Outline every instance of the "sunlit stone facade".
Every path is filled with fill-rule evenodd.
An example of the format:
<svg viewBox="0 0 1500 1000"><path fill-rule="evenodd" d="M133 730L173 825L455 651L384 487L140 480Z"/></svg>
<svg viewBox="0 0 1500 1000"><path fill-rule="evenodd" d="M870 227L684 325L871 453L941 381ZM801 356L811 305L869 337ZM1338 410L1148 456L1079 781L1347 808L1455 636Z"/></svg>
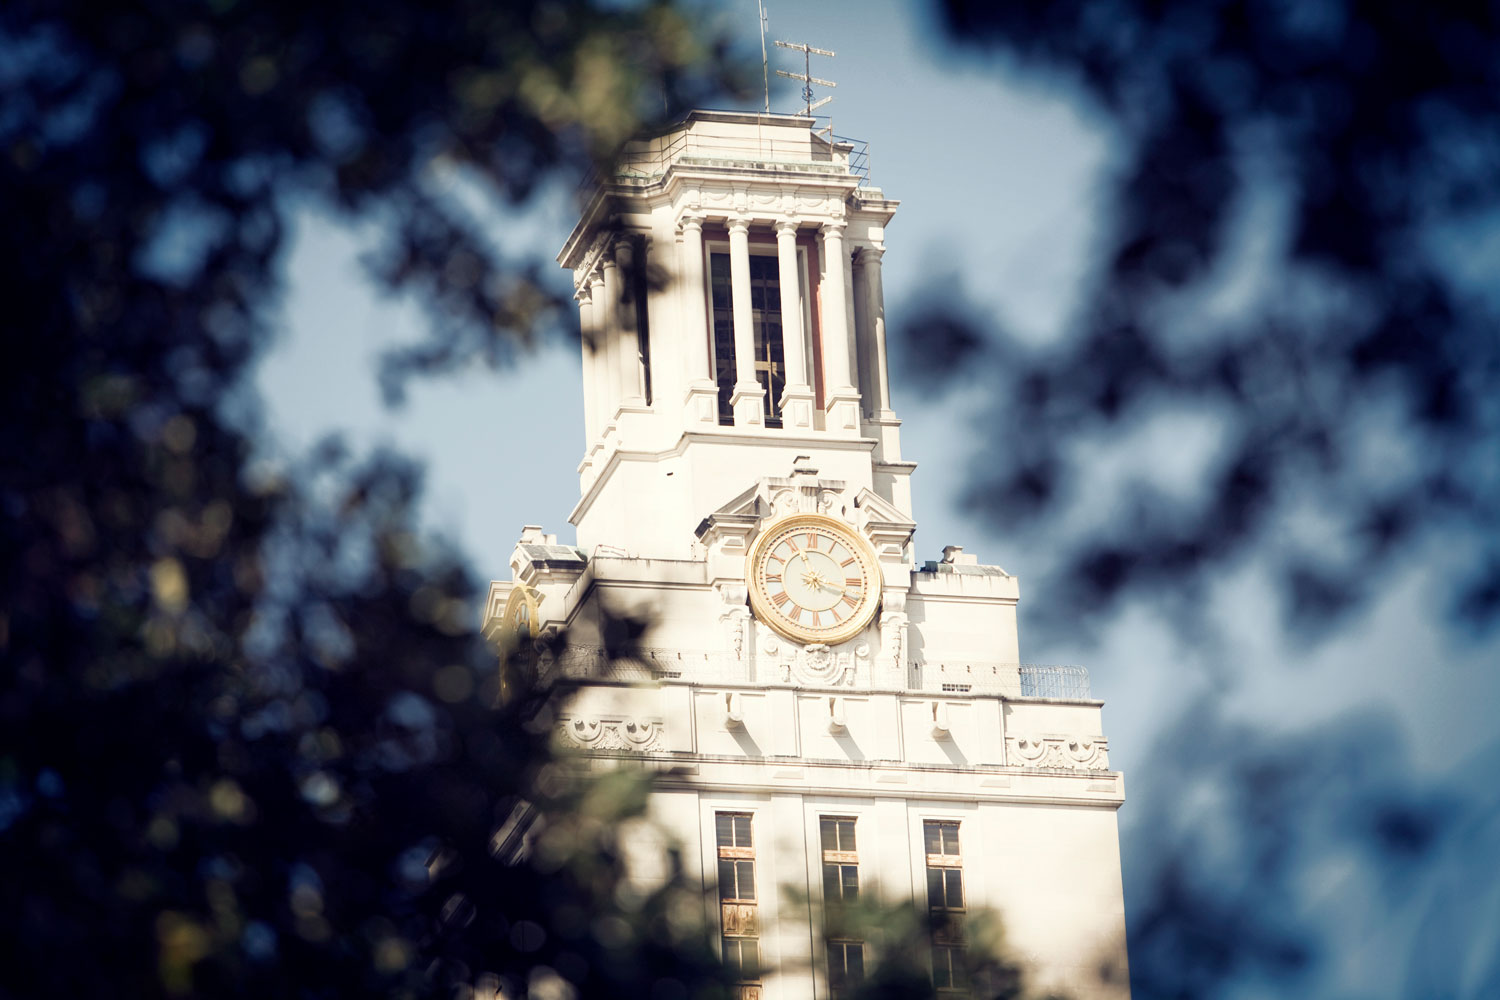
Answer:
<svg viewBox="0 0 1500 1000"><path fill-rule="evenodd" d="M808 118L699 111L664 133L631 143L617 176L599 188L558 259L573 275L581 319L586 436L572 547L530 525L522 531L506 580L491 585L486 629L513 642L565 628L574 647L544 667L589 682L555 717L555 739L601 767L639 761L661 774L652 810L664 837L676 839L704 896L704 914L749 999L832 997L878 953L880 941L825 941L816 925L821 908L854 894L889 902L910 898L961 917L983 906L1001 914L1012 954L1026 965L1034 985L1085 997L1124 997L1124 927L1116 813L1123 800L1122 775L1110 769L1100 710L1080 669L1022 666L1016 629L1017 579L951 545L931 563L914 557L910 475L890 403L881 264L896 203L860 176L856 146L819 136ZM603 674L604 613L650 619L640 657ZM948 986L960 940L932 942L933 976Z"/></svg>

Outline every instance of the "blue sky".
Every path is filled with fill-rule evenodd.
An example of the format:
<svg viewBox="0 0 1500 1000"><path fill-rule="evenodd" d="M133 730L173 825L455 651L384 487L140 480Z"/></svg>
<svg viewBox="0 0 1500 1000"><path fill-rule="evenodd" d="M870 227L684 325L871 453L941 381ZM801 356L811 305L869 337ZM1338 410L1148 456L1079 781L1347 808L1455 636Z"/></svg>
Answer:
<svg viewBox="0 0 1500 1000"><path fill-rule="evenodd" d="M952 434L984 387L969 382L941 400L924 399L895 374L892 387L906 456L920 463L914 478L918 559L935 558L945 544L959 544L1021 577L1023 660L1084 663L1103 699L1112 763L1126 772L1128 791L1143 774L1162 727L1199 696L1213 697L1226 717L1268 732L1304 732L1354 708L1374 708L1396 717L1418 770L1436 775L1493 740L1493 707L1500 704L1500 636L1481 642L1449 630L1433 587L1463 554L1432 541L1376 587L1376 600L1330 642L1307 649L1281 634L1275 583L1253 557L1227 569L1212 590L1210 617L1219 627L1215 639L1187 641L1154 603L1141 600L1098 628L1095 638L1067 639L1041 649L1027 640L1027 584L1049 568L1047 539L1019 539L965 511L958 502L975 454L973 442ZM834 49L812 72L839 82L830 111L837 132L870 142L872 181L903 204L888 231L883 280L892 324L924 289L956 287L996 321L1037 340L1061 335L1089 270L1091 249L1107 221L1102 197L1119 139L1055 82L948 52L909 5L880 2L772 4L769 35ZM280 338L258 369L256 383L266 403L268 454L294 455L325 434L339 432L360 449L386 442L424 461L427 470L426 526L463 545L478 576L501 576L521 524L537 523L569 540L582 442L582 411L576 347L544 346L502 371L478 370L414 385L403 408L386 409L375 378L379 351L420 336L422 319L415 304L379 297L363 279L357 257L368 236L311 213L297 217ZM1211 419L1170 413L1144 427L1129 446L1098 454L1098 479L1078 517L1109 517L1108 484L1138 462L1152 461L1165 480L1190 493L1217 440ZM497 242L551 259L576 218L571 192L543 193L525 216L497 217ZM1257 240L1266 230L1249 207L1239 266L1220 289L1227 303L1256 292ZM1127 804L1121 816L1129 883L1131 856L1148 849L1152 819ZM742 1L722 11L758 52L755 3ZM796 110L795 84L772 90L772 110ZM800 60L772 48L772 68L800 69ZM523 458L529 477L520 484L504 477Z"/></svg>

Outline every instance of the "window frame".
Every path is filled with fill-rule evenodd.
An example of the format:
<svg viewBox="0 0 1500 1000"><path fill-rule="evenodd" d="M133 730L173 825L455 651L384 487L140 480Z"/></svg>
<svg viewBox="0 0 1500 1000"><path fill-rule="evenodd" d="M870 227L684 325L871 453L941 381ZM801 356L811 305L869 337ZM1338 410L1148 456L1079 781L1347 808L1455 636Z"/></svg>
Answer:
<svg viewBox="0 0 1500 1000"><path fill-rule="evenodd" d="M713 831L719 876L721 959L739 984L759 984L765 965L760 950L759 906L756 891L754 812L739 810L715 810L713 814ZM746 948L753 950L753 975L745 975ZM734 880L732 888L724 885L723 872L725 864L730 865ZM750 895L742 895L744 872L748 872ZM731 950L735 958L731 963Z"/></svg>
<svg viewBox="0 0 1500 1000"><path fill-rule="evenodd" d="M969 902L963 859L963 819L929 818L922 821L922 846L928 889L928 912L933 919L931 941L932 980L935 990L941 993L963 994L969 991L965 967L964 920ZM933 898L933 876L941 880L941 901L936 904ZM955 883L959 900L958 905L950 905ZM937 834L936 852L929 851L934 830Z"/></svg>
<svg viewBox="0 0 1500 1000"><path fill-rule="evenodd" d="M828 980L830 992L836 997L858 986L864 979L864 942L856 939L831 939L826 942L826 958L828 965ZM851 954L858 956L858 969L851 974L849 959ZM835 952L840 960L835 962Z"/></svg>
<svg viewBox="0 0 1500 1000"><path fill-rule="evenodd" d="M859 815L831 814L818 816L818 842L823 881L825 912L837 913L839 908L858 899L861 892L858 834ZM824 938L830 994L835 998L845 995L864 980L865 942L859 938L842 935ZM857 970L851 977L849 959L850 953L857 954ZM830 892L830 872L834 891ZM852 872L852 886L848 879ZM835 962L836 950L839 961Z"/></svg>
<svg viewBox="0 0 1500 1000"><path fill-rule="evenodd" d="M816 346L813 334L813 315L811 263L808 249L799 238L796 247L797 300L800 306L804 371L816 398L821 396L818 377L821 361L816 356ZM731 251L727 237L704 235L702 270L703 275L708 355L713 369L710 373L718 389L717 356L715 349L717 330L713 297L713 258L715 254L729 255ZM779 260L779 248L776 242L749 241L749 255L767 257ZM784 415L779 412L779 400L771 400L769 391L764 415L784 422ZM728 424L724 424L722 411L719 415L720 426L732 426L732 414ZM732 324L728 334L728 343L733 344ZM785 317L781 317L779 329L784 330ZM733 305L731 288L730 313L732 318ZM779 301L776 310L780 316ZM785 370L785 357L781 362Z"/></svg>

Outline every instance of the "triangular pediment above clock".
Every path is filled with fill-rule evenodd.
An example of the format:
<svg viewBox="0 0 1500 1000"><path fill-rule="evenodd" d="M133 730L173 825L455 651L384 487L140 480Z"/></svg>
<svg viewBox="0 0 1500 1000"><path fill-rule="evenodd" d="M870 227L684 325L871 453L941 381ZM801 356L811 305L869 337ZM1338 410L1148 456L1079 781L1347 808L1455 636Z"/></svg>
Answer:
<svg viewBox="0 0 1500 1000"><path fill-rule="evenodd" d="M894 504L865 487L856 496L854 502L856 524L883 557L899 558L913 535L917 524Z"/></svg>
<svg viewBox="0 0 1500 1000"><path fill-rule="evenodd" d="M709 517L724 515L751 515L757 517L762 517L769 512L769 507L764 497L764 480L751 486L735 497L715 510Z"/></svg>

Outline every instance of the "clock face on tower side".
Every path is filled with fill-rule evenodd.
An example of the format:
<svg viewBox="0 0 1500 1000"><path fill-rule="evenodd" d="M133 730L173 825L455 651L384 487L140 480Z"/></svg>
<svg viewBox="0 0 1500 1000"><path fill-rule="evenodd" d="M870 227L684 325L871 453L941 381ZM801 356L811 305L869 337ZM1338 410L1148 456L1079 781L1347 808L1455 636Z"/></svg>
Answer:
<svg viewBox="0 0 1500 1000"><path fill-rule="evenodd" d="M512 587L502 614L502 624L500 634L502 648L512 652L539 634L539 603L536 592L519 582Z"/></svg>
<svg viewBox="0 0 1500 1000"><path fill-rule="evenodd" d="M512 587L503 611L499 633L499 704L507 704L516 692L517 686L516 664L511 661L518 652L524 657L530 653L529 646L540 632L539 593L516 581Z"/></svg>
<svg viewBox="0 0 1500 1000"><path fill-rule="evenodd" d="M747 576L750 603L757 617L783 636L797 642L834 644L852 638L869 623L879 602L881 578L877 557L869 544L841 521L821 514L794 514L767 525L748 555Z"/></svg>

